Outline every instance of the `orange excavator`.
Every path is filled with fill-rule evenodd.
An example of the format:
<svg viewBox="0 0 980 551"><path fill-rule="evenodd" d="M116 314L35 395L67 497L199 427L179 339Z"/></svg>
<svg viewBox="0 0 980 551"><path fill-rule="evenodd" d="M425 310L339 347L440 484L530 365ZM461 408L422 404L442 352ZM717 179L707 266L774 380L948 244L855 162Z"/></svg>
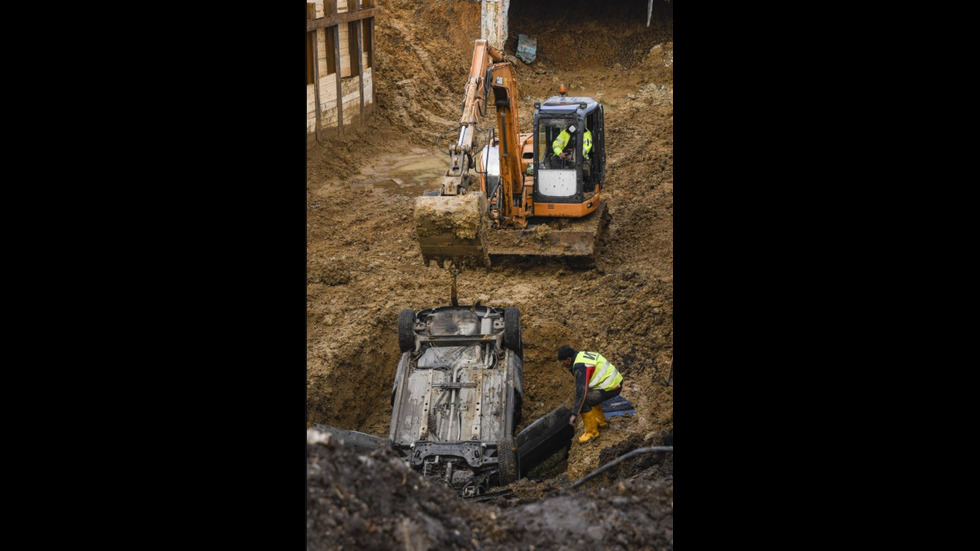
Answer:
<svg viewBox="0 0 980 551"><path fill-rule="evenodd" d="M415 228L425 264L434 259L441 267L447 260L459 269L466 265L490 265L492 256L590 257L594 261L595 242L609 216L600 197L605 178L604 122L602 105L591 97L566 97L564 92L541 103L536 101L532 133L519 133L517 74L513 63L504 60L503 53L483 40L476 40L470 73L464 89L463 111L455 141L449 148L450 165L438 188L424 193L415 203ZM497 126L482 132L479 125L488 110L491 92L497 120ZM481 136L486 138L483 148L475 144Z"/></svg>

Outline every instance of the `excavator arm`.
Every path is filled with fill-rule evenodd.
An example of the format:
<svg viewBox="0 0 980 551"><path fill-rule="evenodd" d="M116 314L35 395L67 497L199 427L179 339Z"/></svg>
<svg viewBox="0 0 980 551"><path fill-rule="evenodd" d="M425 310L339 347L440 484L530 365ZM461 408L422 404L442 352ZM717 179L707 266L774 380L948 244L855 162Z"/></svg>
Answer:
<svg viewBox="0 0 980 551"><path fill-rule="evenodd" d="M470 170L474 153L473 148L474 142L479 129L479 124L486 109L485 76L491 60L498 61L502 60L502 52L491 46L484 40L476 40L469 76L464 89L463 110L456 142L449 148L450 166L443 178L440 195L453 196L463 193L470 182Z"/></svg>
<svg viewBox="0 0 980 551"><path fill-rule="evenodd" d="M500 207L505 218L512 218L514 206L523 204L519 197L522 192L518 124L516 76L513 65L503 60L503 53L483 40L476 40L469 76L463 92L463 108L456 140L449 148L450 165L443 177L437 194L427 194L415 199L415 227L424 261L427 265L434 259L441 267L446 259L458 267L473 263L489 266L486 233L489 224L486 191L475 185L471 170L474 164L474 143L480 131L479 124L485 114L490 90L494 93L501 150L501 173L502 197L507 198Z"/></svg>
<svg viewBox="0 0 980 551"><path fill-rule="evenodd" d="M506 225L514 227L525 227L527 223L525 212L526 197L524 197L523 172L521 157L523 146L518 127L519 122L517 80L514 66L510 63L499 63L490 68L488 81L494 93L500 144L500 171L499 184L502 189L500 195L500 205L495 205L497 214L493 221L495 225ZM491 190L487 190L488 194L495 195Z"/></svg>

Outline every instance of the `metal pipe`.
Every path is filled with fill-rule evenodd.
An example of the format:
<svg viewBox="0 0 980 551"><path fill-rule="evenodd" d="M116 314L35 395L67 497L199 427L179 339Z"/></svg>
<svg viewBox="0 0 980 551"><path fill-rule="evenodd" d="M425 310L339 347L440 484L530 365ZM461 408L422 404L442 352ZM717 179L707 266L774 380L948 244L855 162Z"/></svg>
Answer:
<svg viewBox="0 0 980 551"><path fill-rule="evenodd" d="M457 441L461 440L462 426L463 419L462 418L462 406L457 413L459 417L458 422L457 437ZM457 373L454 379L454 383L459 383L462 368L461 366L457 368ZM461 401L461 388L454 389L456 401Z"/></svg>
<svg viewBox="0 0 980 551"><path fill-rule="evenodd" d="M569 487L574 488L582 484L588 480L629 458L643 453L658 452L673 452L673 446L654 446L656 447L638 448L610 462L582 478Z"/></svg>
<svg viewBox="0 0 980 551"><path fill-rule="evenodd" d="M458 417L457 422L458 427L457 430L457 437L456 441L461 441L462 437L463 416L462 412L462 408L460 408L457 413ZM460 394L462 389L457 389L457 398L461 398Z"/></svg>
<svg viewBox="0 0 980 551"><path fill-rule="evenodd" d="M447 433L447 441L452 441L452 429L455 418L455 405L459 398L459 393L461 389L457 388L451 388L449 395L451 402L449 425ZM457 383L458 381L459 372L463 368L460 366L455 366L451 376L451 383ZM461 437L461 433L462 421L461 418L459 423L460 427L458 431Z"/></svg>
<svg viewBox="0 0 980 551"><path fill-rule="evenodd" d="M467 125L463 124L460 128L460 132L457 141L456 148L456 152L460 152L465 151L464 144L466 137Z"/></svg>
<svg viewBox="0 0 980 551"><path fill-rule="evenodd" d="M455 406L455 402L454 395L455 389L450 389L449 395L450 403L449 425L447 430L446 437L447 442L451 441L452 428L454 419ZM459 368L458 366L453 369L451 376L451 382L454 383L455 381L457 371Z"/></svg>

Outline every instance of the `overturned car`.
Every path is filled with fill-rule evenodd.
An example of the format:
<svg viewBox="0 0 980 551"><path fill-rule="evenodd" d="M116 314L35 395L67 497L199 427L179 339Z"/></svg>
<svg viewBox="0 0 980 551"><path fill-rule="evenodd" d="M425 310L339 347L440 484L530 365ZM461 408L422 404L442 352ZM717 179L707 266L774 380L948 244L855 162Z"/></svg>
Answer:
<svg viewBox="0 0 980 551"><path fill-rule="evenodd" d="M446 306L418 311L402 310L398 318L398 339L401 353L391 392L392 413L388 439L319 424L313 428L330 432L344 443L366 453L381 447L393 448L414 469L425 476L442 481L464 498L484 497L493 486L504 486L565 455L574 432L568 422L571 412L563 405L514 434L522 419L523 385L523 344L519 310L513 307L476 306Z"/></svg>
<svg viewBox="0 0 980 551"><path fill-rule="evenodd" d="M520 421L523 396L523 356L519 310L513 307L501 308L476 305L441 307L419 311L403 310L398 319L399 345L402 351L392 390L392 417L389 434L390 443L417 470L426 476L442 479L465 497L480 495L493 485L505 485L519 478L520 469L515 432Z"/></svg>

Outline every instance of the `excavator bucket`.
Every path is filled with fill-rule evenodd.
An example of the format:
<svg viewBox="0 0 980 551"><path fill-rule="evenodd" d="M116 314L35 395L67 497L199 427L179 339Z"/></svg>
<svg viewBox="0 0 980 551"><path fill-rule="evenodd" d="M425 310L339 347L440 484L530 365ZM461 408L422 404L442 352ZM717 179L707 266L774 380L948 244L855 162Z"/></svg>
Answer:
<svg viewBox="0 0 980 551"><path fill-rule="evenodd" d="M427 266L430 260L435 260L441 268L446 260L459 265L477 265L490 266L490 260L487 248L487 197L481 192L460 195L438 196L421 196L416 199L414 213L416 234L419 242L424 262Z"/></svg>
<svg viewBox="0 0 980 551"><path fill-rule="evenodd" d="M610 217L603 201L593 213L582 218L553 218L544 223L533 224L523 229L511 229L503 228L491 230L488 237L488 252L493 257L559 257L571 260L582 260L594 262L598 238Z"/></svg>

